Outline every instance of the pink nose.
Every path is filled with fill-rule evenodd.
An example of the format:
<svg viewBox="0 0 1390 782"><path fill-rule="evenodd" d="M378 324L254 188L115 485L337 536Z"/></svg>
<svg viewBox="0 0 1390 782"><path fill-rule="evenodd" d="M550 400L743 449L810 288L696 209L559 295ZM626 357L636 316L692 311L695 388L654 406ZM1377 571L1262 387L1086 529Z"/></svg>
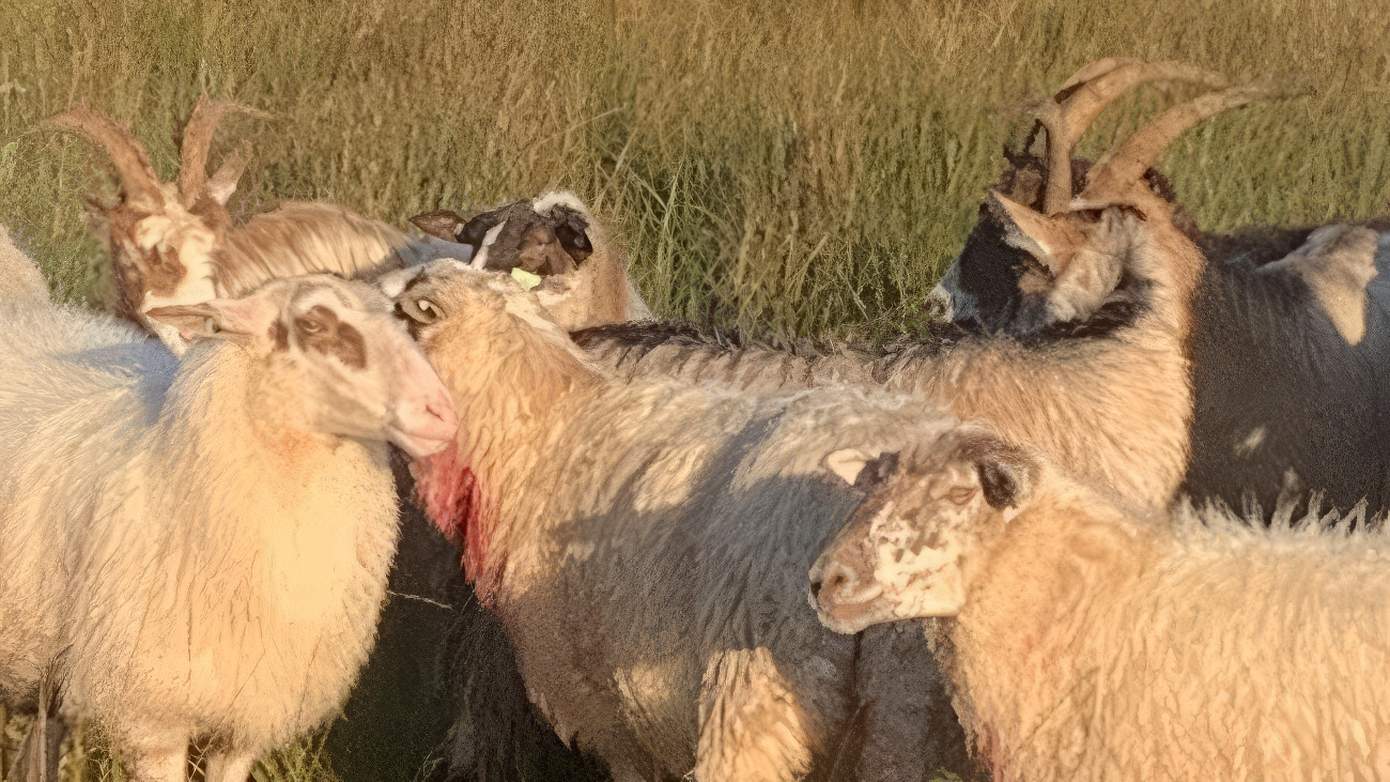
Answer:
<svg viewBox="0 0 1390 782"><path fill-rule="evenodd" d="M402 401L396 408L393 441L415 459L438 453L453 442L458 428L458 420L452 403L440 387L425 395Z"/></svg>

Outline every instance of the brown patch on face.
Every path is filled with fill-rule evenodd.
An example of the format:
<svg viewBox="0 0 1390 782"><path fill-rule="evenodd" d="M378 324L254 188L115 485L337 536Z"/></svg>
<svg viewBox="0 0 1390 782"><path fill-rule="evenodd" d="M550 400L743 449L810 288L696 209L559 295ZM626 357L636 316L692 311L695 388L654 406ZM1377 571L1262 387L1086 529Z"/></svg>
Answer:
<svg viewBox="0 0 1390 782"><path fill-rule="evenodd" d="M281 320L276 320L269 329L269 335L277 351L288 351L288 329Z"/></svg>
<svg viewBox="0 0 1390 782"><path fill-rule="evenodd" d="M296 318L295 325L299 341L306 348L315 350L326 355L335 356L347 366L356 369L364 369L366 365L366 355L365 342L360 332L352 326L341 321L331 309L322 305L316 305L307 313Z"/></svg>
<svg viewBox="0 0 1390 782"><path fill-rule="evenodd" d="M113 259L113 281L116 288L116 309L124 316L135 319L147 295L168 296L174 292L187 275L187 270L174 252L158 248L146 251L141 249L136 239L138 223L149 215L137 213L122 204L109 209L96 207L105 221L108 234L108 249Z"/></svg>

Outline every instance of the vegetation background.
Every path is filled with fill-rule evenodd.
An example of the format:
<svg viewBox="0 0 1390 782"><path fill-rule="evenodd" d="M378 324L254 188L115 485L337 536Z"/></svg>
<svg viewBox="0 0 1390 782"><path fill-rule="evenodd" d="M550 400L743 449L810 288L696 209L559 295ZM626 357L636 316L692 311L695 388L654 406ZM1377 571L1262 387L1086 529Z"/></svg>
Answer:
<svg viewBox="0 0 1390 782"><path fill-rule="evenodd" d="M78 140L41 129L42 119L81 102L110 113L133 128L166 175L177 161L172 134L202 91L271 111L272 121L237 120L222 137L227 144L250 138L256 154L233 208L248 215L286 198L327 199L394 222L441 205L469 209L557 187L572 188L596 206L628 246L642 290L659 313L788 334L832 332L881 335L914 327L925 291L959 248L1000 165L1004 143L1017 143L1028 126L1020 107L1093 58L1115 55L1192 61L1241 78L1279 81L1312 90L1308 97L1252 108L1208 123L1173 146L1164 164L1184 203L1207 229L1318 222L1385 214L1390 204L1390 4L1380 0L1038 0L760 0L407 0L5 0L0 6L0 221L18 230L64 296L98 301L104 258L85 228L84 195L113 193L105 162ZM1108 113L1080 149L1094 157L1173 97L1150 88ZM309 750L257 772L264 779L317 778ZM113 773L97 763L89 779Z"/></svg>

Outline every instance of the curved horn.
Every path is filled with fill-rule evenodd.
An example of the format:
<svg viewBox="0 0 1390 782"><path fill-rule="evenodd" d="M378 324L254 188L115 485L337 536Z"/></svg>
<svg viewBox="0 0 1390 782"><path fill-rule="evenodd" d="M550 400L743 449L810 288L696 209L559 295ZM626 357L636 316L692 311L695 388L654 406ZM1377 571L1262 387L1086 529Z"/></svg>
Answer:
<svg viewBox="0 0 1390 782"><path fill-rule="evenodd" d="M159 180L143 147L130 132L105 115L83 106L49 118L46 123L53 127L78 133L105 151L113 164L128 199L146 202L151 206L163 204L163 198Z"/></svg>
<svg viewBox="0 0 1390 782"><path fill-rule="evenodd" d="M1207 94L1169 109L1153 121L1134 133L1120 146L1103 157L1090 172L1086 189L1079 198L1091 203L1109 200L1126 191L1155 164L1166 147L1181 134L1208 118L1225 111L1245 106L1255 101L1284 96L1280 90L1259 86L1243 86Z"/></svg>
<svg viewBox="0 0 1390 782"><path fill-rule="evenodd" d="M239 113L258 118L269 117L266 113L238 103L223 101L210 101L204 94L198 100L185 126L180 146L181 159L178 186L180 194L186 206L192 206L203 194L203 190L208 183L207 162L213 137L217 127L228 114Z"/></svg>
<svg viewBox="0 0 1390 782"><path fill-rule="evenodd" d="M1149 63L1131 59L1107 58L1087 65L1073 75L1056 95L1038 108L1038 122L1047 130L1047 181L1043 205L1044 214L1052 214L1065 208L1072 198L1071 157L1075 145L1105 107L1119 96L1142 84L1158 81L1188 81L1214 88L1227 87L1229 82L1220 74L1176 61Z"/></svg>

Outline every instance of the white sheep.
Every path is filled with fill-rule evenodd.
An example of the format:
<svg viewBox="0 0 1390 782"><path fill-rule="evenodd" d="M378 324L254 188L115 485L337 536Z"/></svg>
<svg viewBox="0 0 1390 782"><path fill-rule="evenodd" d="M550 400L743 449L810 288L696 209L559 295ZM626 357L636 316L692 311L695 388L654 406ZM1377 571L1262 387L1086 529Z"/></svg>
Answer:
<svg viewBox="0 0 1390 782"><path fill-rule="evenodd" d="M941 653L954 689L957 712L996 780L1205 779L1239 780L1384 779L1390 776L1390 552L1390 536L1354 517L1334 526L1314 514L1295 522L1287 505L1269 527L1216 509L1153 516L1132 512L981 430L959 430L948 443L870 462L858 484L868 495L853 519L827 546L810 573L812 601L827 627L850 634L880 622L945 616ZM1007 502L990 495L1000 482L1014 487Z"/></svg>
<svg viewBox="0 0 1390 782"><path fill-rule="evenodd" d="M429 515L442 529L465 542L465 565L481 599L497 613L516 647L523 678L533 700L562 739L602 756L619 781L691 773L701 780L791 780L809 772L814 759L833 758L853 712L855 642L825 634L791 582L803 577L812 549L847 516L846 491L822 474L862 459L861 450L934 439L953 421L907 399L842 388L756 395L660 380L621 381L594 367L531 295L505 275L438 261L397 299L452 394L467 434L456 448L415 466L417 486Z"/></svg>
<svg viewBox="0 0 1390 782"><path fill-rule="evenodd" d="M0 628L0 696L12 701L30 697L46 665L58 661L65 717L91 719L113 734L139 780L184 780L189 740L211 740L208 780L244 782L256 755L321 723L337 711L371 645L396 534L397 512L387 439L419 457L450 441L456 423L446 394L434 372L391 314L390 302L369 286L320 275L271 282L245 298L151 310L150 316L177 328L185 339L212 337L181 361L133 327L102 315L48 305L0 310Z"/></svg>
<svg viewBox="0 0 1390 782"><path fill-rule="evenodd" d="M186 346L177 331L148 317L154 307L201 303L217 297L241 296L268 279L323 272L363 278L392 269L437 258L467 258L469 248L428 237L409 237L390 225L361 216L339 206L317 202L287 202L274 211L254 216L241 225L234 224L227 207L247 160L244 148L230 155L210 177L207 173L209 150L216 127L228 113L264 116L261 112L234 103L209 101L204 95L197 103L180 140L181 162L177 183L160 181L143 146L130 133L107 116L82 107L49 119L52 126L79 133L106 151L122 185L119 201L111 206L93 205L114 263L115 305L118 314L139 322L179 354Z"/></svg>

